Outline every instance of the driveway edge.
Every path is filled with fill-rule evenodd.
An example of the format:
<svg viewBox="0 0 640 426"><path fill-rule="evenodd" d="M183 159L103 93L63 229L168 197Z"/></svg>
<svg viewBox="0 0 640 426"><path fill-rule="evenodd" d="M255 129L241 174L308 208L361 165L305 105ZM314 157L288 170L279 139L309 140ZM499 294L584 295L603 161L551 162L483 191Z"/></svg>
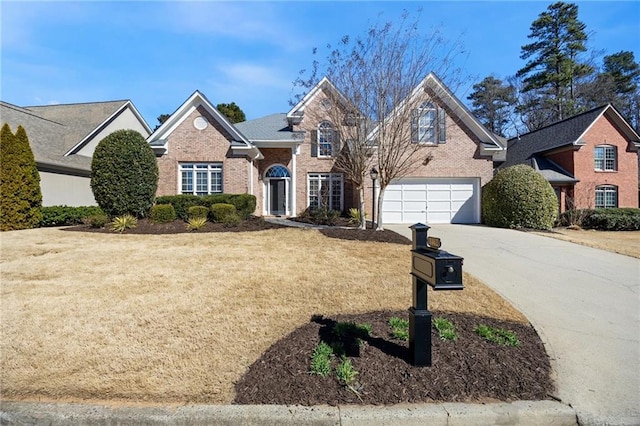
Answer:
<svg viewBox="0 0 640 426"><path fill-rule="evenodd" d="M0 425L44 424L53 426L70 424L79 425L141 424L150 425L293 425L333 425L346 426L369 425L424 425L426 420L428 425L457 426L485 424L516 425L541 425L566 426L578 424L575 409L556 401L519 401L508 403L471 404L457 403L429 404L403 404L388 406L312 406L246 405L193 405L170 407L143 407L123 406L117 407L93 404L19 402L3 402L0 407Z"/></svg>

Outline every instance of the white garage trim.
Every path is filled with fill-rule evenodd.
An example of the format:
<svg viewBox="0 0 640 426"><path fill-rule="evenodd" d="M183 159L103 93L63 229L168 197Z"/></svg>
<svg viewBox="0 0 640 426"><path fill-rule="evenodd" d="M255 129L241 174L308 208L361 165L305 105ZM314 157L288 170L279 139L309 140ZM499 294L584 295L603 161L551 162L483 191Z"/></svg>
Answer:
<svg viewBox="0 0 640 426"><path fill-rule="evenodd" d="M384 223L392 223L411 224L420 222L428 224L447 223L480 223L480 178L405 178L391 183L385 190L382 209Z"/></svg>

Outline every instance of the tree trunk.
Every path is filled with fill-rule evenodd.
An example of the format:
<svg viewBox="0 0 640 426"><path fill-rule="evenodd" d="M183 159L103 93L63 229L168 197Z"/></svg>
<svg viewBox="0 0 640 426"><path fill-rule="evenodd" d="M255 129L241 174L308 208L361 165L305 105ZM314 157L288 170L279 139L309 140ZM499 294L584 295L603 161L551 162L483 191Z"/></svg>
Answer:
<svg viewBox="0 0 640 426"><path fill-rule="evenodd" d="M384 230L383 223L383 218L382 211L384 192L386 187L381 185L380 188L377 200L377 226L376 230L378 231L382 231Z"/></svg>
<svg viewBox="0 0 640 426"><path fill-rule="evenodd" d="M358 205L360 217L360 224L359 229L366 229L365 203L364 199L365 193L364 194L365 189L363 185L359 187L358 191L359 201Z"/></svg>

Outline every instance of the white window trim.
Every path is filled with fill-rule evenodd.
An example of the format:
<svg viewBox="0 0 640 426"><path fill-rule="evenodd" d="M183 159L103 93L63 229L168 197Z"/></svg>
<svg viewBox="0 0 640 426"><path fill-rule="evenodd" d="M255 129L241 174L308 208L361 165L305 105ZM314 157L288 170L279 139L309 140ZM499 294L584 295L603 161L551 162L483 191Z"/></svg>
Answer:
<svg viewBox="0 0 640 426"><path fill-rule="evenodd" d="M596 171L607 172L613 172L617 171L617 165L618 167L617 158L617 147L614 145L597 145L594 150L594 168ZM603 153L601 160L602 162L602 168L598 168L596 161L597 159L596 154L599 149L602 149ZM613 167L608 169L607 165L607 152L613 152Z"/></svg>
<svg viewBox="0 0 640 426"><path fill-rule="evenodd" d="M344 211L344 179L342 174L338 173L329 173L313 172L307 174L307 207L311 207L311 193L310 188L312 180L320 181L324 180L328 181L330 190L332 189L334 180L338 180L340 183L340 211ZM330 202L332 208L333 206L333 195L334 194L330 193Z"/></svg>
<svg viewBox="0 0 640 426"><path fill-rule="evenodd" d="M335 130L333 125L328 121L323 121L318 125L317 134L317 158L332 158L335 147ZM327 131L331 139L329 143L322 143L321 141L322 133ZM322 146L327 144L330 148L330 153L327 155L322 154Z"/></svg>
<svg viewBox="0 0 640 426"><path fill-rule="evenodd" d="M179 163L178 170L178 194L195 195L199 195L197 189L197 184L196 171L207 171L207 194L205 195L219 194L224 192L224 183L223 164L218 162L214 163ZM182 177L185 171L192 171L192 192L184 192L182 182L183 178ZM212 172L220 172L220 191L212 191ZM206 169L197 169L197 166L206 166Z"/></svg>
<svg viewBox="0 0 640 426"><path fill-rule="evenodd" d="M619 203L618 202L618 198L619 194L618 191L618 187L614 185L598 185L595 189L595 201L594 199L595 208L617 208ZM615 193L615 205L607 205L607 193ZM602 193L603 205L598 205L597 201L598 199L598 193Z"/></svg>

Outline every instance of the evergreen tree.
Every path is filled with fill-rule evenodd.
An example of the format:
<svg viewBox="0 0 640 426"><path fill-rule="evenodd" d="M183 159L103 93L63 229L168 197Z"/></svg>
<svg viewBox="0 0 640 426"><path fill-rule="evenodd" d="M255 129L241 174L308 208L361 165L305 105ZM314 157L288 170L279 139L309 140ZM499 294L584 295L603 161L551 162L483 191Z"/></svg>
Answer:
<svg viewBox="0 0 640 426"><path fill-rule="evenodd" d="M169 114L162 114L157 117L157 119L158 123L154 129L154 131L158 129L163 123L169 119L171 115Z"/></svg>
<svg viewBox="0 0 640 426"><path fill-rule="evenodd" d="M472 101L472 111L489 130L501 136L505 136L505 127L509 122L509 118L511 111L511 107L515 102L515 88L492 76L487 76L481 82L473 86L474 91L466 98Z"/></svg>
<svg viewBox="0 0 640 426"><path fill-rule="evenodd" d="M22 126L18 127L15 136L11 131L9 125L5 123L0 132L0 230L9 230L25 229L37 227L42 218L41 208L42 204L42 196L40 186L40 177L26 132Z"/></svg>
<svg viewBox="0 0 640 426"><path fill-rule="evenodd" d="M528 61L524 67L517 72L516 77L523 77L523 92L532 95L527 103L519 106L519 111L524 114L542 109L548 109L551 121L557 121L575 114L578 110L576 103L576 86L580 79L590 75L593 71L592 67L580 59L581 53L585 52L587 39L586 25L578 19L578 5L556 1L532 23L528 37L534 41L521 47L521 58Z"/></svg>
<svg viewBox="0 0 640 426"><path fill-rule="evenodd" d="M235 102L231 102L230 104L222 103L218 104L216 107L218 111L228 118L231 123L237 123L242 122L246 120L245 114Z"/></svg>

